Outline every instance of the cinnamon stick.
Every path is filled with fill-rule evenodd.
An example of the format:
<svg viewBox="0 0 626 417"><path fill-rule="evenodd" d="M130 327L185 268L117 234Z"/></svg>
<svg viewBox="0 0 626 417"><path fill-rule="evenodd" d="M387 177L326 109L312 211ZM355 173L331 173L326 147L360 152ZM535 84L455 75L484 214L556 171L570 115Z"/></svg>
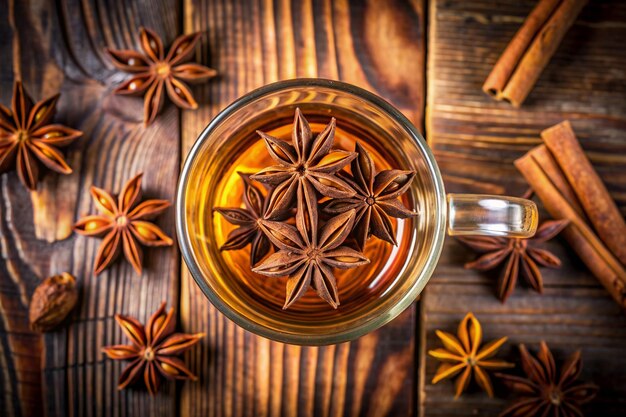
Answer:
<svg viewBox="0 0 626 417"><path fill-rule="evenodd" d="M501 94L504 88L517 66L517 65L535 37L562 0L540 0L536 6L528 16L521 27L510 42L500 57L483 85L483 91L488 94L499 100L501 99Z"/></svg>
<svg viewBox="0 0 626 417"><path fill-rule="evenodd" d="M556 219L567 219L571 222L562 233L569 244L594 275L621 307L626 309L626 269L604 245L581 215L568 200L567 194L572 195L567 190L564 194L555 184L562 184L564 178L559 172L560 167L552 165L545 169L538 160L544 163L551 160L546 158L547 150L544 146L533 149L524 156L515 161L515 165L531 186L551 216ZM548 171L555 177L550 177L547 173Z"/></svg>
<svg viewBox="0 0 626 417"><path fill-rule="evenodd" d="M534 148L529 152L540 166L547 176L554 184L556 188L560 190L564 198L567 202L579 215L587 220L585 217L584 211L574 191L554 158L544 143Z"/></svg>
<svg viewBox="0 0 626 417"><path fill-rule="evenodd" d="M557 125L545 130L541 134L542 139L556 160L579 200L590 221L600 238L619 260L626 266L626 223L619 210L604 184L594 169L584 152L577 139L569 121L565 121Z"/></svg>
<svg viewBox="0 0 626 417"><path fill-rule="evenodd" d="M516 107L520 106L529 94L541 73L558 47L564 36L588 0L540 0L511 41L499 59L483 85L483 91L497 99L508 101Z"/></svg>

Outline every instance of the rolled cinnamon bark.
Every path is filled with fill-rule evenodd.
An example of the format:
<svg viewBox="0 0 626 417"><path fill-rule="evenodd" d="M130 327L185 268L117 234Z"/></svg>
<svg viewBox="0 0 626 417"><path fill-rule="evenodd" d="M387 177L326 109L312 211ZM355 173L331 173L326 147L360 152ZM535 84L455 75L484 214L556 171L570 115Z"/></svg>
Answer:
<svg viewBox="0 0 626 417"><path fill-rule="evenodd" d="M540 147L532 150L524 156L515 161L515 165L531 186L551 216L556 219L569 219L570 223L562 233L569 244L609 293L622 308L626 310L626 269L604 245L584 219L568 201L564 194L555 184L560 183L565 179L558 177L558 167L552 167L547 170L557 175L553 180L538 160L545 156L546 149ZM534 153L540 157L535 157Z"/></svg>
<svg viewBox="0 0 626 417"><path fill-rule="evenodd" d="M571 26L588 0L540 0L538 4L529 15L520 29L509 44L489 75L483 86L483 91L499 100L506 100L516 107L520 106L529 94L541 73L558 47L565 34Z"/></svg>
<svg viewBox="0 0 626 417"><path fill-rule="evenodd" d="M555 186L561 193L569 205L585 220L587 220L583 210L574 191L554 158L551 154L546 145L539 145L531 150L529 152Z"/></svg>
<svg viewBox="0 0 626 417"><path fill-rule="evenodd" d="M577 139L569 121L565 121L541 132L541 137L560 167L578 198L591 223L600 238L619 260L626 266L626 223L614 201L585 154Z"/></svg>
<svg viewBox="0 0 626 417"><path fill-rule="evenodd" d="M544 25L555 9L561 2L561 0L540 0L536 6L528 16L521 27L510 42L496 63L493 69L484 83L483 87L483 91L501 101L501 94L515 69L536 35Z"/></svg>

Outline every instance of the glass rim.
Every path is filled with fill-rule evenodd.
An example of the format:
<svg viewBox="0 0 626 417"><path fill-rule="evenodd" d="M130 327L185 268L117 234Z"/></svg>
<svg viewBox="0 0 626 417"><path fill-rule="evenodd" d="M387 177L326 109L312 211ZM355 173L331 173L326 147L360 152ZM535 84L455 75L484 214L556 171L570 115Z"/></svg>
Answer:
<svg viewBox="0 0 626 417"><path fill-rule="evenodd" d="M280 342L301 345L324 345L340 343L353 340L383 326L398 316L415 301L432 275L442 252L445 236L447 213L446 196L442 177L433 154L425 140L415 127L399 110L382 98L362 88L343 82L317 78L297 78L271 83L247 93L234 101L216 115L202 131L186 156L177 185L175 207L176 232L182 256L194 280L207 298L221 313L241 327L258 335ZM212 132L223 120L242 107L268 94L290 89L305 87L319 87L352 94L378 107L391 118L397 121L408 133L423 154L434 184L438 206L433 242L430 246L426 263L412 284L399 301L372 319L357 326L340 332L321 335L304 335L281 332L259 325L229 308L205 281L202 273L194 258L191 242L187 232L187 221L185 213L185 203L187 184L192 166L199 151Z"/></svg>

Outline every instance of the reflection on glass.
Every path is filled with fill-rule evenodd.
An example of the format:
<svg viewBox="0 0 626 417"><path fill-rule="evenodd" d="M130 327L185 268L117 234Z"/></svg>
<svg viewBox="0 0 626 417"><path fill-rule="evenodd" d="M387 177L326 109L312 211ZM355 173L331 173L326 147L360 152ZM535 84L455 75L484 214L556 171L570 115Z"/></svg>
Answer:
<svg viewBox="0 0 626 417"><path fill-rule="evenodd" d="M450 235L475 235L494 236L527 237L534 235L538 222L536 206L534 202L525 199L484 195L448 194L449 217L448 231Z"/></svg>

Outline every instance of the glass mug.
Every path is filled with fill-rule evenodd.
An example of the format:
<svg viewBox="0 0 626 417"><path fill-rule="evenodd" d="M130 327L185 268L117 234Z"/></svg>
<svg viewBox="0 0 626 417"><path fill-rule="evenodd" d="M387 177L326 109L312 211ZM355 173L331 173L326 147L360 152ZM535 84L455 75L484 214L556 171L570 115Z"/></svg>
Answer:
<svg viewBox="0 0 626 417"><path fill-rule="evenodd" d="M348 341L374 330L394 319L415 300L431 277L441 253L446 232L450 235L484 235L514 237L529 237L535 233L538 218L536 205L532 201L510 197L445 193L442 178L432 153L425 141L408 119L385 100L360 88L341 82L318 79L296 79L267 85L241 97L215 117L200 135L185 161L177 191L176 208L176 228L183 257L195 281L212 303L225 315L243 328L262 336L282 342L306 345L321 345ZM334 145L352 151L355 143L344 138L362 138L375 158L378 171L387 168L414 170L417 174L403 199L405 204L420 213L414 218L394 221L398 246L377 242L368 250L372 237L367 242L365 254L372 262L356 269L336 271L340 305L335 311L311 290L287 310L283 310L286 279L256 275L250 271L249 250L219 251L229 230L234 229L213 208L219 206L240 207L243 187L236 171L248 171L264 157L264 166L273 164L256 130L261 130L286 139L290 138L292 122L297 106L311 124L315 135L334 117L338 120ZM387 167L378 166L381 162L392 161Z"/></svg>

